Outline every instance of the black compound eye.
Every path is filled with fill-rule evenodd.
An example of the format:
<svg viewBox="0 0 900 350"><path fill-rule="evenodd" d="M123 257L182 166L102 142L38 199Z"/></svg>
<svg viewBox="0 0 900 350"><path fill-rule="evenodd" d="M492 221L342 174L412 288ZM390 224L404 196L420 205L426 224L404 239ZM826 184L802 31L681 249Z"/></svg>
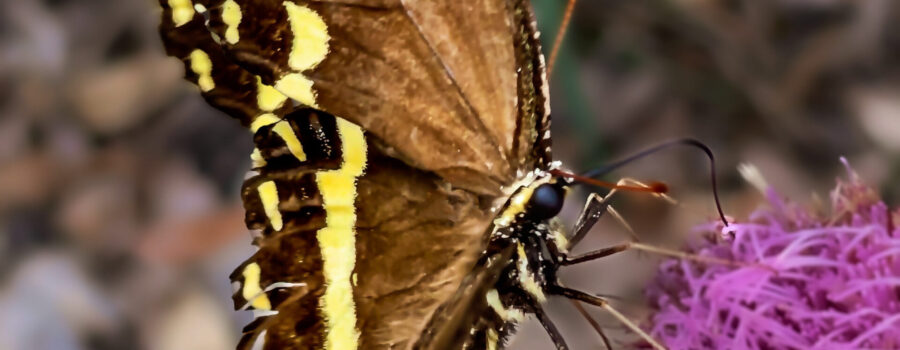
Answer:
<svg viewBox="0 0 900 350"><path fill-rule="evenodd" d="M534 190L528 204L527 212L530 217L541 220L550 218L555 216L560 212L564 202L564 188L553 184L542 184Z"/></svg>

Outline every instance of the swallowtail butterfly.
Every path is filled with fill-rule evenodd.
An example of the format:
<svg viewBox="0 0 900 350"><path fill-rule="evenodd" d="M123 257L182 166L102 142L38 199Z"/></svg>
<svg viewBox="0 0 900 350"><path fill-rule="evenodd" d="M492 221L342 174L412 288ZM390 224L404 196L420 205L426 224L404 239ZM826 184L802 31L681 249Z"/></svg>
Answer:
<svg viewBox="0 0 900 350"><path fill-rule="evenodd" d="M247 226L257 233L254 242L259 250L232 273L235 307L255 311L256 319L246 327L238 349L501 349L514 324L528 314L536 315L560 350L567 346L540 306L552 294L601 305L603 300L562 286L554 275L559 267L610 254L610 249L579 257L567 256L568 238L582 236L608 207L598 196L591 198L573 233L567 237L549 224L559 212L571 180L556 173L550 154L550 115L545 67L530 2L521 0L159 0L163 10L160 31L168 54L184 61L187 79L197 85L206 100L251 130L255 146L251 156L253 169L242 188Z"/></svg>

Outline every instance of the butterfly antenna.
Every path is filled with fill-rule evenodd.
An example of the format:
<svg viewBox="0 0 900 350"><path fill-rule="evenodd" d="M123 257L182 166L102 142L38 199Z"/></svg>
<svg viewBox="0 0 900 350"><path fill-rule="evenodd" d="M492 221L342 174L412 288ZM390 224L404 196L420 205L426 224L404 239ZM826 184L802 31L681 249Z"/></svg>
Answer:
<svg viewBox="0 0 900 350"><path fill-rule="evenodd" d="M579 183L600 187L607 188L611 190L619 190L633 192L650 192L650 193L662 195L668 192L668 187L665 183L659 182L642 183L635 181L631 184L622 182L614 183L589 177L578 175L558 169L553 169L549 171L549 173L556 176L566 178Z"/></svg>
<svg viewBox="0 0 900 350"><path fill-rule="evenodd" d="M695 139L689 138L683 138L669 141L653 146L630 156L597 169L591 170L579 176L582 178L589 178L594 179L606 175L614 170L662 150L678 145L684 145L697 148L704 152L708 159L710 164L710 181L714 197L716 208L720 219L726 227L729 226L720 202L718 191L715 159L712 150L705 144ZM573 180L579 181L578 177Z"/></svg>
<svg viewBox="0 0 900 350"><path fill-rule="evenodd" d="M553 42L553 46L549 58L547 72L548 77L552 76L552 72L556 61L568 26L571 20L571 17L577 0L568 0L562 20Z"/></svg>

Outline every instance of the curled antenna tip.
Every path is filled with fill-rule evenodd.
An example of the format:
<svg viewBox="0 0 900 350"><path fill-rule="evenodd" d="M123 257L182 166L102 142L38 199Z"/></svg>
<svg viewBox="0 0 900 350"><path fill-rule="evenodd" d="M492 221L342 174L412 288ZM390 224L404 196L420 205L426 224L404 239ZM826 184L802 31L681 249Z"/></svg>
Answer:
<svg viewBox="0 0 900 350"><path fill-rule="evenodd" d="M710 166L710 184L712 189L717 211L721 220L727 228L729 224L725 217L719 198L716 174L716 165L715 158L712 151L707 145L700 141L692 138L680 138L661 143L634 154L630 156L597 169L595 169L580 175L580 179L589 178L597 178L607 174L623 166L667 148L677 145L685 145L694 147L700 150L707 156Z"/></svg>

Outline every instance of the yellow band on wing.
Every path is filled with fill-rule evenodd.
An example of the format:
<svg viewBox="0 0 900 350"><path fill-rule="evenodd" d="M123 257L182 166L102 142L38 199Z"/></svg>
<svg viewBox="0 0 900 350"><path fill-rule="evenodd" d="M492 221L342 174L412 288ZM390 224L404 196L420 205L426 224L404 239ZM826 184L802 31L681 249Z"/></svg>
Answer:
<svg viewBox="0 0 900 350"><path fill-rule="evenodd" d="M254 148L254 149L251 154L251 158L252 166L255 169L263 167L268 163L262 155L261 152L258 148Z"/></svg>
<svg viewBox="0 0 900 350"><path fill-rule="evenodd" d="M179 27L187 23L194 17L195 11L190 0L168 0L168 4L171 9L172 19L176 27Z"/></svg>
<svg viewBox="0 0 900 350"><path fill-rule="evenodd" d="M250 129L254 134L261 128L278 122L282 120L275 115L270 113L266 113L258 116L254 119L250 126Z"/></svg>
<svg viewBox="0 0 900 350"><path fill-rule="evenodd" d="M316 94L313 88L313 81L304 75L303 72L314 68L325 59L329 51L329 43L330 37L327 31L327 26L323 18L317 13L308 7L296 4L290 1L284 1L284 5L287 13L291 31L292 44L287 63L294 72L280 77L274 87L283 94L305 105L312 107L317 107L316 100Z"/></svg>
<svg viewBox="0 0 900 350"><path fill-rule="evenodd" d="M280 211L278 207L279 203L279 199L276 185L274 181L266 181L258 186L257 188L264 211L268 218L272 229L279 232L283 227L283 220Z"/></svg>
<svg viewBox="0 0 900 350"><path fill-rule="evenodd" d="M267 296L263 291L260 285L261 275L261 267L256 263L251 263L246 266L242 272L244 279L242 291L242 296L254 309L261 310L271 310L271 303Z"/></svg>
<svg viewBox="0 0 900 350"><path fill-rule="evenodd" d="M313 68L325 58L329 50L328 43L330 38L328 33L326 24L320 15L306 6L298 5L290 1L285 1L284 4L287 12L291 30L292 38L292 47L289 54L288 63L291 68L295 71L300 72Z"/></svg>
<svg viewBox="0 0 900 350"><path fill-rule="evenodd" d="M281 107L288 98L273 87L263 84L260 77L257 76L257 103L259 108L264 111L271 112Z"/></svg>
<svg viewBox="0 0 900 350"><path fill-rule="evenodd" d="M226 25L225 38L229 44L235 44L239 42L240 38L238 27L242 19L242 15L240 7L234 0L227 0L223 3L222 14L222 22Z"/></svg>
<svg viewBox="0 0 900 350"><path fill-rule="evenodd" d="M198 77L197 85L199 86L202 92L207 92L215 88L215 83L212 77L212 68L213 70L212 62L207 53L199 49L195 49L190 55L190 65L191 69Z"/></svg>
<svg viewBox="0 0 900 350"><path fill-rule="evenodd" d="M340 169L317 172L317 183L323 199L323 206L326 212L326 226L316 233L323 260L323 272L325 279L326 289L321 301L322 309L327 323L325 349L330 350L352 350L358 347L359 332L356 327L356 312L351 281L356 259L356 247L355 226L356 220L355 201L357 193L356 184L357 178L362 175L367 161L367 150L362 128L340 118L336 118L338 131L341 138L343 161Z"/></svg>
<svg viewBox="0 0 900 350"><path fill-rule="evenodd" d="M306 161L306 155L299 139L287 121L282 121L275 124L275 126L271 129L284 140L286 145L293 156L300 162Z"/></svg>
<svg viewBox="0 0 900 350"><path fill-rule="evenodd" d="M307 106L313 107L317 107L316 102L316 95L313 89L313 81L299 73L292 73L286 75L276 82L275 89L287 96Z"/></svg>

